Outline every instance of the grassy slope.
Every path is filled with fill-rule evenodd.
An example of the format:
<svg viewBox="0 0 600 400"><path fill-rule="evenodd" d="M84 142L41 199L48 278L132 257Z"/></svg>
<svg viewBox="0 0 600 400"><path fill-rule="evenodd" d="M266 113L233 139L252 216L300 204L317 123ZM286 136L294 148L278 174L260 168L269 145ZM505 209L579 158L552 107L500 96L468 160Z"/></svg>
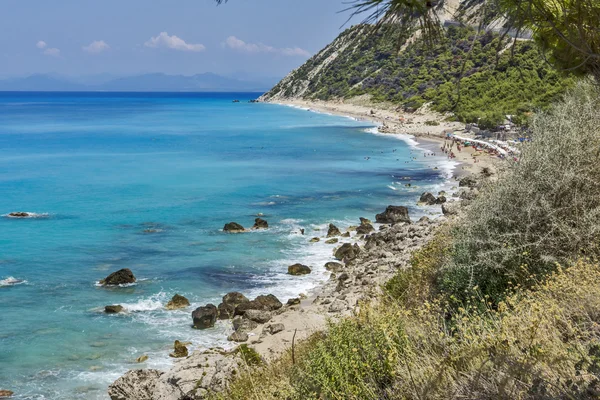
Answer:
<svg viewBox="0 0 600 400"><path fill-rule="evenodd" d="M295 364L289 354L273 364L245 372L221 398L234 399L595 399L600 397L600 267L597 262L600 219L600 165L597 160L600 143L600 93L594 85L579 85L546 115L537 116L533 124L534 142L524 149L523 161L513 165L497 184L486 188L467 211L467 216L443 227L428 245L412 256L411 268L399 272L386 286L387 296L375 305L363 305L360 315L332 325L326 334L319 334L296 348Z"/></svg>

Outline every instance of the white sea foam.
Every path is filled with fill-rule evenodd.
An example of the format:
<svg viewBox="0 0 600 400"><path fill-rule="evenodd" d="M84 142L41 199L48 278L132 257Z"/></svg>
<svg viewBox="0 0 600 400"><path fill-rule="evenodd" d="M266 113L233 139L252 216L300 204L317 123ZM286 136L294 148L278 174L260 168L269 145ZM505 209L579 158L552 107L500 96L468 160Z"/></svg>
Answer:
<svg viewBox="0 0 600 400"><path fill-rule="evenodd" d="M395 187L391 185L388 185L386 186L392 190L396 191L399 190Z"/></svg>
<svg viewBox="0 0 600 400"><path fill-rule="evenodd" d="M24 280L12 277L13 276L9 276L4 279L0 280L0 287L15 286L15 285L28 284L27 280Z"/></svg>
<svg viewBox="0 0 600 400"><path fill-rule="evenodd" d="M134 303L121 303L121 304L127 312L140 312L153 311L157 310L164 309L164 306L168 300L168 295L162 291L147 298L143 298Z"/></svg>

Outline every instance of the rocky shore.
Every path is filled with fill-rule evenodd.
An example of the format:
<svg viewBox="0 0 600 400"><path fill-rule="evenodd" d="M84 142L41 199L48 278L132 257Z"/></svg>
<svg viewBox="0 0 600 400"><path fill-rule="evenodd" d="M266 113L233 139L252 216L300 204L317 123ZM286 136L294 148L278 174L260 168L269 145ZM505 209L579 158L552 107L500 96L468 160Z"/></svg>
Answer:
<svg viewBox="0 0 600 400"><path fill-rule="evenodd" d="M366 218L357 221L357 226L341 228L331 225L325 240L338 239L337 245L333 250L338 262L328 262L325 267L330 271L330 279L308 296L300 295L284 304L271 295L260 296L251 301L240 293L228 293L219 306L208 305L193 311L195 328L210 328L217 318L230 320L232 332L228 340L244 343L230 351L220 348L197 351L188 356L186 350L169 371L160 371L151 369L131 370L110 385L108 392L112 400L156 400L205 399L209 393L224 390L233 377L255 359L261 359L266 362L275 359L297 342L304 340L317 331L326 330L328 320L336 320L357 312L362 300L371 300L381 293L381 285L391 278L397 270L407 268L411 253L429 241L440 224L458 214L462 206L466 205L477 193L477 183L471 178L462 178L458 192L451 195L441 206L445 215L432 219L425 217L411 223L407 208L400 206L390 206L383 212L375 217L376 225ZM310 273L310 267L299 265L290 266L289 273ZM181 343L176 342L175 351L181 351Z"/></svg>

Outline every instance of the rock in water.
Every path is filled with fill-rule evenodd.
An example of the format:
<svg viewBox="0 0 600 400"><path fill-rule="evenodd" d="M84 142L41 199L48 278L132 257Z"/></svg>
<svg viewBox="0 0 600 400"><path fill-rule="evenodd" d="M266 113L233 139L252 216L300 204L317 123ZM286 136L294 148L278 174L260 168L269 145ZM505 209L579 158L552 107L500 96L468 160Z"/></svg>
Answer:
<svg viewBox="0 0 600 400"><path fill-rule="evenodd" d="M179 340L175 340L174 345L174 352L169 354L170 357L176 358L180 358L187 357L188 355L188 350L186 346L181 342Z"/></svg>
<svg viewBox="0 0 600 400"><path fill-rule="evenodd" d="M360 247L356 244L353 245L349 243L346 243L335 251L334 255L336 259L348 261L352 260L356 258L360 252Z"/></svg>
<svg viewBox="0 0 600 400"><path fill-rule="evenodd" d="M419 202L428 205L432 205L436 204L436 198L432 193L426 192L421 195Z"/></svg>
<svg viewBox="0 0 600 400"><path fill-rule="evenodd" d="M370 233L375 231L374 227L371 224L367 223L362 223L356 230L357 234L364 235L366 235Z"/></svg>
<svg viewBox="0 0 600 400"><path fill-rule="evenodd" d="M114 314L122 312L124 308L120 305L109 305L105 306L105 313L110 314Z"/></svg>
<svg viewBox="0 0 600 400"><path fill-rule="evenodd" d="M378 214L376 216L376 222L381 223L387 224L406 223L410 223L409 213L407 208L403 206L393 206L389 205L386 209L384 213Z"/></svg>
<svg viewBox="0 0 600 400"><path fill-rule="evenodd" d="M222 320L230 319L234 317L236 307L241 304L250 302L251 301L242 294L238 292L231 292L222 297L222 302L218 307L218 318Z"/></svg>
<svg viewBox="0 0 600 400"><path fill-rule="evenodd" d="M333 224L329 224L329 226L327 235L328 239L329 237L340 236L341 234L341 233L338 228L334 225Z"/></svg>
<svg viewBox="0 0 600 400"><path fill-rule="evenodd" d="M320 238L316 237L313 238L309 241L312 243L316 243L320 241Z"/></svg>
<svg viewBox="0 0 600 400"><path fill-rule="evenodd" d="M447 200L445 196L441 195L436 199L436 204L442 204L446 202Z"/></svg>
<svg viewBox="0 0 600 400"><path fill-rule="evenodd" d="M311 268L305 265L303 265L298 263L288 267L288 274L293 275L303 275L310 274L311 272Z"/></svg>
<svg viewBox="0 0 600 400"><path fill-rule="evenodd" d="M238 305L235 310L235 315L243 315L248 310L255 310L272 311L277 310L283 307L283 304L274 295L270 294L265 296L264 295L258 296L254 300L244 303Z"/></svg>
<svg viewBox="0 0 600 400"><path fill-rule="evenodd" d="M224 225L223 231L230 233L238 233L245 232L245 228L239 224L234 222L231 222Z"/></svg>
<svg viewBox="0 0 600 400"><path fill-rule="evenodd" d="M30 214L26 212L12 212L8 214L9 217L18 218L25 218L30 217Z"/></svg>
<svg viewBox="0 0 600 400"><path fill-rule="evenodd" d="M185 297L178 294L175 294L172 299L168 302L165 308L169 310L173 310L183 308L190 306L190 304L189 300Z"/></svg>
<svg viewBox="0 0 600 400"><path fill-rule="evenodd" d="M249 337L247 333L245 332L235 332L228 336L227 340L239 343L247 341Z"/></svg>
<svg viewBox="0 0 600 400"><path fill-rule="evenodd" d="M372 222L368 219L361 217L360 218L361 225L365 225L369 224L369 226Z"/></svg>
<svg viewBox="0 0 600 400"><path fill-rule="evenodd" d="M268 227L268 222L265 220L260 218L256 218L255 220L255 224L253 225L253 229L267 229Z"/></svg>
<svg viewBox="0 0 600 400"><path fill-rule="evenodd" d="M99 282L103 285L113 285L130 284L136 282L136 279L131 270L127 268L125 268L111 274L104 279Z"/></svg>
<svg viewBox="0 0 600 400"><path fill-rule="evenodd" d="M15 393L9 390L0 390L0 398L6 398L10 397Z"/></svg>
<svg viewBox="0 0 600 400"><path fill-rule="evenodd" d="M217 318L217 307L212 304L208 304L202 307L198 307L195 311L192 312L193 324L193 328L198 329L206 329L210 328L214 326Z"/></svg>
<svg viewBox="0 0 600 400"><path fill-rule="evenodd" d="M137 363L142 363L148 360L148 355L143 355L139 357L136 360Z"/></svg>
<svg viewBox="0 0 600 400"><path fill-rule="evenodd" d="M339 242L338 238L333 238L328 240L324 243L329 244L334 244Z"/></svg>
<svg viewBox="0 0 600 400"><path fill-rule="evenodd" d="M329 271L336 272L340 272L344 269L344 265L340 263L334 262L327 262L325 265L325 269Z"/></svg>

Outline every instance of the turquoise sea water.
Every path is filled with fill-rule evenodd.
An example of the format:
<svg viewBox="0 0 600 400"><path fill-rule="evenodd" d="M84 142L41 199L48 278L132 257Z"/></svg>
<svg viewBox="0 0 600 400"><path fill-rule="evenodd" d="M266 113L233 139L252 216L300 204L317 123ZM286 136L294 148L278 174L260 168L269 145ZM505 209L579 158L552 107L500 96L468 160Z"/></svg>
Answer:
<svg viewBox="0 0 600 400"><path fill-rule="evenodd" d="M223 294L236 289L250 296L273 293L283 301L308 290L327 278L323 265L331 257L332 245L307 243L311 237L321 234L330 221L343 227L357 223L360 216L372 218L389 204L410 205L413 216L433 212L414 205L422 191L442 188L443 160L423 156L423 150L397 138L368 133L371 124L272 104L250 104L245 102L258 94L222 94L0 93L0 214L18 211L36 212L41 218L23 219L0 217L0 388L13 390L17 399L106 399L106 386L128 369L141 366L133 361L144 353L151 357L142 367L167 368L172 361L167 357L175 339L193 342L194 349L216 345L228 346L226 322L208 331L192 331L190 312L196 306L218 301ZM96 283L112 271L130 267L139 281L131 287L101 288ZM220 231L226 222L235 221L249 228L260 212L272 227L266 231L229 235ZM176 292L188 297L194 306L182 311L165 311L162 307ZM288 265L301 261L314 267L313 274L302 278L285 275ZM106 304L122 304L129 312L118 315L105 315L101 311ZM299 228L306 228L306 236L298 234Z"/></svg>

